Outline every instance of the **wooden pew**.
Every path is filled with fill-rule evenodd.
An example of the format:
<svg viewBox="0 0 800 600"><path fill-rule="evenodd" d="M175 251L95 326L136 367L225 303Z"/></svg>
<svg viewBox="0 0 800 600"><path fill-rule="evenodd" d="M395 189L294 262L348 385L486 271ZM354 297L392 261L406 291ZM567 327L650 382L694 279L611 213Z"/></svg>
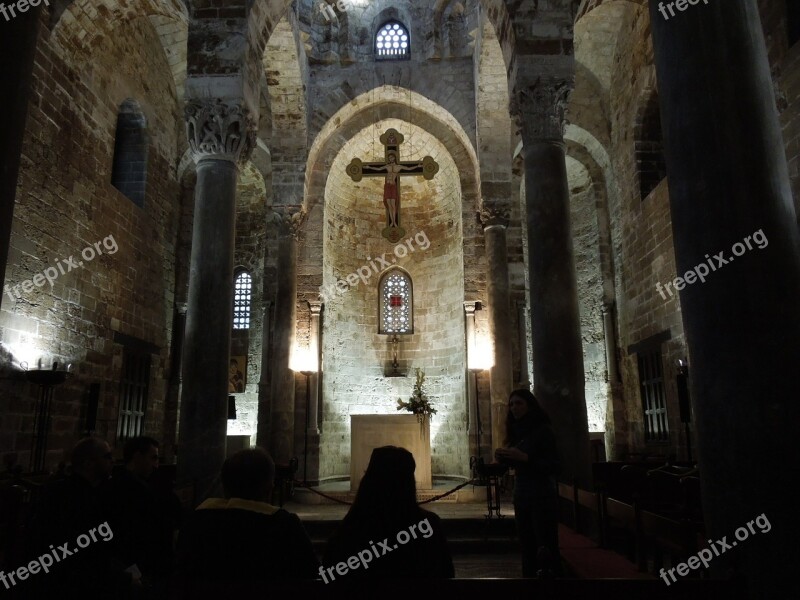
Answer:
<svg viewBox="0 0 800 600"><path fill-rule="evenodd" d="M663 558L665 554L669 556L671 565L683 562L698 551L697 535L691 524L685 521L671 519L642 509L639 513L639 521L641 525L642 538L644 546L643 551L648 556L652 553L655 573L659 571L664 564Z"/></svg>

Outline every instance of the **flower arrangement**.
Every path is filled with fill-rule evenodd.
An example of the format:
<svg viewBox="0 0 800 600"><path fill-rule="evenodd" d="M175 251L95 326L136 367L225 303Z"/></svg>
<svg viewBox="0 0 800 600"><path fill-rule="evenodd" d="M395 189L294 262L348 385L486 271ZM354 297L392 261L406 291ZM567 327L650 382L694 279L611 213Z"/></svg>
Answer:
<svg viewBox="0 0 800 600"><path fill-rule="evenodd" d="M417 415L420 421L426 416L430 417L438 412L432 405L429 398L424 392L423 387L425 380L425 374L420 368L416 368L416 379L412 395L408 401L406 402L398 398L397 405L397 410L406 410Z"/></svg>

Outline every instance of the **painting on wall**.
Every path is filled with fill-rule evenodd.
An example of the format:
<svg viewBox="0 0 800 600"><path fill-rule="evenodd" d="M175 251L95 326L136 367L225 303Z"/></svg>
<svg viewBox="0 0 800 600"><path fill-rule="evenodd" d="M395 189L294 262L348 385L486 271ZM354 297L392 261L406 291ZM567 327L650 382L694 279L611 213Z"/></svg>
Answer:
<svg viewBox="0 0 800 600"><path fill-rule="evenodd" d="M247 356L232 356L230 360L229 373L229 393L243 393L245 390L246 380L247 360Z"/></svg>

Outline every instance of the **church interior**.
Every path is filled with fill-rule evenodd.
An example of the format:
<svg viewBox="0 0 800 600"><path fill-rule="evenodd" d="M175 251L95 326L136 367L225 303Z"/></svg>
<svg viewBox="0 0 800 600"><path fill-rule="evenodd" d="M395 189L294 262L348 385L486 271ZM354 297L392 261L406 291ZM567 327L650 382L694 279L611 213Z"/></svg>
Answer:
<svg viewBox="0 0 800 600"><path fill-rule="evenodd" d="M119 461L125 441L146 434L159 442L161 466L187 510L213 494L225 456L259 445L275 462L281 497L313 533L342 518L375 446L402 445L415 456L417 494L457 532L471 519L512 539L506 545L461 541L454 555L459 593L476 596L468 577L499 577L535 586L504 564L520 562L513 542L512 505L513 475L492 472L496 449L504 447L510 393L531 390L551 420L558 447L561 551L574 579L617 579L619 588L593 588L601 595L787 597L800 590L785 566L799 561L793 479L800 478L796 373L800 352L800 8L794 0L247 0L20 0L0 19L3 75L0 201L0 567L14 569L10 532L23 536L26 506L44 479L65 468L74 445L88 434L107 441ZM760 514L772 525L673 585L658 574L726 535L730 539ZM397 403L422 396L436 412L413 415ZM23 490L19 507L8 502L11 487Z"/></svg>

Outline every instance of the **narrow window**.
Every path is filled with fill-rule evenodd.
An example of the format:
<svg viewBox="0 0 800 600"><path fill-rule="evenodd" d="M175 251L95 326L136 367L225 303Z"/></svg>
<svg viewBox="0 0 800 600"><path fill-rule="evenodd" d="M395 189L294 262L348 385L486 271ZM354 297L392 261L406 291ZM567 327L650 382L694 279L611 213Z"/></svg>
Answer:
<svg viewBox="0 0 800 600"><path fill-rule="evenodd" d="M117 443L143 434L145 417L148 399L150 375L151 353L129 347L125 347L123 351L122 371L120 383L120 399L117 432Z"/></svg>
<svg viewBox="0 0 800 600"><path fill-rule="evenodd" d="M413 334L413 292L411 278L404 272L397 268L386 273L382 278L379 284L379 334Z"/></svg>
<svg viewBox="0 0 800 600"><path fill-rule="evenodd" d="M116 127L114 152L111 181L114 187L140 207L144 206L147 172L148 146L145 117L134 100L129 99L122 104L118 114Z"/></svg>
<svg viewBox="0 0 800 600"><path fill-rule="evenodd" d="M242 271L235 277L234 296L234 302L233 325L233 329L249 329L250 323L252 284L252 278L246 271Z"/></svg>
<svg viewBox="0 0 800 600"><path fill-rule="evenodd" d="M639 378L643 411L645 441L661 443L668 442L669 436L666 402L666 397L663 374L662 354L660 348L638 354L638 362Z"/></svg>
<svg viewBox="0 0 800 600"><path fill-rule="evenodd" d="M389 21L379 28L378 32L375 39L375 54L377 59L385 60L388 59L404 59L410 57L410 38L407 30L404 25L396 21Z"/></svg>
<svg viewBox="0 0 800 600"><path fill-rule="evenodd" d="M800 3L796 0L786 0L786 14L788 41L789 49L800 40Z"/></svg>
<svg viewBox="0 0 800 600"><path fill-rule="evenodd" d="M649 195L667 175L664 154L662 131L658 95L653 91L644 109L640 113L635 129L635 153L636 167L639 180L641 200L646 199Z"/></svg>

